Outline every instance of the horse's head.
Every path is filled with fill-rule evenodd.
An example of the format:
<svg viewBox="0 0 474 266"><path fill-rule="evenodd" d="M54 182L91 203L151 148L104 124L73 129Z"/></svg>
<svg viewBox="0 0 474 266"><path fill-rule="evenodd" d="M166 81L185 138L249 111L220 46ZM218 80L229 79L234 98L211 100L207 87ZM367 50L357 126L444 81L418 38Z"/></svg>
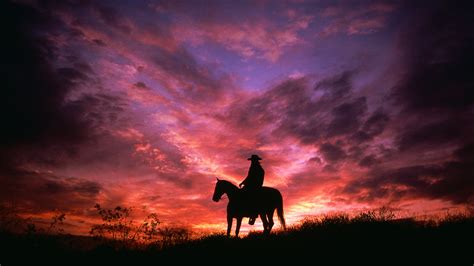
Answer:
<svg viewBox="0 0 474 266"><path fill-rule="evenodd" d="M238 194L239 188L230 182L225 180L221 180L217 178L216 177L217 181L212 199L213 201L218 202L221 198L223 194L227 194L227 195L230 201L237 192Z"/></svg>
<svg viewBox="0 0 474 266"><path fill-rule="evenodd" d="M224 182L224 181L217 178L216 177L217 181L214 192L212 199L213 201L218 202L221 198L222 196L225 192L223 188Z"/></svg>

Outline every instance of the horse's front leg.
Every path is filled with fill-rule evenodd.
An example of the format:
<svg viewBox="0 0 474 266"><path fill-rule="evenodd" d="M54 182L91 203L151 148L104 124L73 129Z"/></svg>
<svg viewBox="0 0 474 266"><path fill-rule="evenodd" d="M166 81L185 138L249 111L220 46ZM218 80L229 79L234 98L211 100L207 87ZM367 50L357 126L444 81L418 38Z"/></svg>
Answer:
<svg viewBox="0 0 474 266"><path fill-rule="evenodd" d="M229 214L227 217L227 224L228 222L227 231L227 237L231 236L230 235L231 230L232 226L233 219Z"/></svg>
<svg viewBox="0 0 474 266"><path fill-rule="evenodd" d="M240 230L242 219L244 217L237 217L236 230L235 232L236 236L237 238Z"/></svg>

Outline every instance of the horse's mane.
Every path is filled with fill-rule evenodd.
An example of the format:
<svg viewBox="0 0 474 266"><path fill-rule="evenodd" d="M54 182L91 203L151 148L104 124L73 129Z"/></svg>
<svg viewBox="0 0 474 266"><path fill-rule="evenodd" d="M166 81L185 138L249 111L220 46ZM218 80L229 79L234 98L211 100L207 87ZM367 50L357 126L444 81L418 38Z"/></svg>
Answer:
<svg viewBox="0 0 474 266"><path fill-rule="evenodd" d="M227 180L222 180L223 179L219 180L221 182L226 183L224 184L237 188L239 188L231 182Z"/></svg>
<svg viewBox="0 0 474 266"><path fill-rule="evenodd" d="M242 189L238 187L238 186L231 182L227 180L220 179L219 182L225 183L225 185L233 188L237 190L241 191ZM276 190L275 188L264 186L262 186L262 189L269 190Z"/></svg>

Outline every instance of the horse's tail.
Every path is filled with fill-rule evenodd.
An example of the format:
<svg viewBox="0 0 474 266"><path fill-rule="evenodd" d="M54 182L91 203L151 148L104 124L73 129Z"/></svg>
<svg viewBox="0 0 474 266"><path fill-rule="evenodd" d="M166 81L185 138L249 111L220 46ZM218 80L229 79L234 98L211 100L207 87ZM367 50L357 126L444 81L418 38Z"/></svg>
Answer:
<svg viewBox="0 0 474 266"><path fill-rule="evenodd" d="M280 195L280 199L277 206L277 212L278 218L280 222L280 223L284 230L286 230L286 224L284 216L283 204L283 200L281 194Z"/></svg>

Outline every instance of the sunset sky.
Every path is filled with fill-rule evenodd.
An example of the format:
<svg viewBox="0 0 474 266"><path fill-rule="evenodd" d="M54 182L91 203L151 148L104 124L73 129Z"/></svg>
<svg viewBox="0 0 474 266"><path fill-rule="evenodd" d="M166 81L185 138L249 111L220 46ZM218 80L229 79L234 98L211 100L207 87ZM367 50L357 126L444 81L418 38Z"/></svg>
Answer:
<svg viewBox="0 0 474 266"><path fill-rule="evenodd" d="M216 204L211 199L217 177L239 184L247 174L250 154L259 154L265 173L265 185L279 189L283 193L285 214L290 225L309 215L387 206L402 213L417 215L431 214L474 204L474 53L473 8L469 2L439 1L306 1L44 1L23 0L0 3L3 38L1 68L3 83L0 100L0 202L25 217L48 219L56 212L67 213L67 231L85 234L98 217L92 209L96 202L106 207L131 206L137 218L155 211L164 223L189 227L195 230L224 230L226 199ZM262 228L245 225L245 230Z"/></svg>

